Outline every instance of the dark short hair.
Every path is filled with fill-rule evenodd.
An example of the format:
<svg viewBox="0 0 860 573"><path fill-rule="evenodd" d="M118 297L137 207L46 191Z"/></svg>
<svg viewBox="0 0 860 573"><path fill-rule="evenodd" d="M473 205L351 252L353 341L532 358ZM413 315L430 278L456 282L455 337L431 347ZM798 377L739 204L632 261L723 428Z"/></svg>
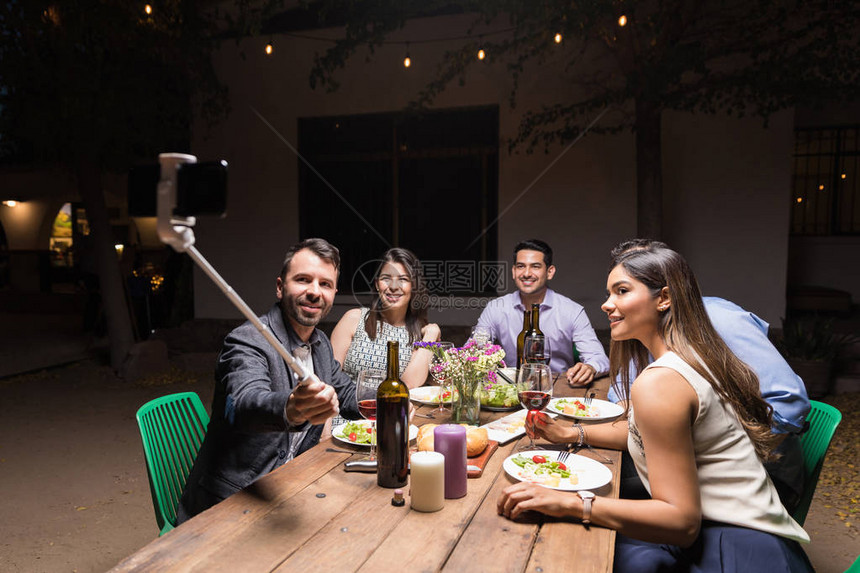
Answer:
<svg viewBox="0 0 860 573"><path fill-rule="evenodd" d="M544 256L544 261L547 267L552 265L553 252L551 247L544 241L537 239L530 239L519 242L514 249L514 262L516 262L517 253L522 250L532 250L541 252Z"/></svg>
<svg viewBox="0 0 860 573"><path fill-rule="evenodd" d="M292 246L286 254L280 276L284 280L288 271L292 260L296 253L307 248L321 259L330 263L334 266L337 273L339 273L340 267L340 259L339 250L334 246L324 239L318 238L308 238Z"/></svg>

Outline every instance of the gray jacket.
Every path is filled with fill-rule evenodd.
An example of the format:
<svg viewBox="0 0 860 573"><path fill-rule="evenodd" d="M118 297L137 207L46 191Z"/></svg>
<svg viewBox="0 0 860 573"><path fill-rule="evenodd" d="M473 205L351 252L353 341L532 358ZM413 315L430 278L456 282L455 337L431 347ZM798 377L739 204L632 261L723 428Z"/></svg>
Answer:
<svg viewBox="0 0 860 573"><path fill-rule="evenodd" d="M296 383L285 362L249 321L231 332L225 339L215 372L216 385L213 399L211 419L205 439L189 477L178 508L177 519L180 523L235 493L286 462L291 442L304 429L308 429L297 451L297 456L317 444L322 430L322 425L310 426L306 423L295 427L288 424L284 407ZM336 390L342 416L351 420L359 417L353 380L342 371L334 357L328 337L316 328L309 339L316 376ZM290 326L284 322L280 306L276 304L261 319L290 353L302 343Z"/></svg>

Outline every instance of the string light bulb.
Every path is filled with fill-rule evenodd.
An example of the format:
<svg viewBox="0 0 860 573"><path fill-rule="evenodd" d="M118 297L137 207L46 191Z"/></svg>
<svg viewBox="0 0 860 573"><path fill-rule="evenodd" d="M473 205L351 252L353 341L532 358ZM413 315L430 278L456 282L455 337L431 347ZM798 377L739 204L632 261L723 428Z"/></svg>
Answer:
<svg viewBox="0 0 860 573"><path fill-rule="evenodd" d="M144 8L144 12L148 15L151 15L153 11L152 7L150 4L146 4Z"/></svg>
<svg viewBox="0 0 860 573"><path fill-rule="evenodd" d="M270 42L268 42L265 47L265 51L266 55L272 55L274 50L273 48L273 44Z"/></svg>
<svg viewBox="0 0 860 573"><path fill-rule="evenodd" d="M847 177L848 176L844 173L841 174L841 179L845 180Z"/></svg>
<svg viewBox="0 0 860 573"><path fill-rule="evenodd" d="M821 191L823 191L825 189L825 185L824 184L820 184L818 189Z"/></svg>
<svg viewBox="0 0 860 573"><path fill-rule="evenodd" d="M484 60L486 56L485 52L483 49L479 49L477 53L477 56L479 60Z"/></svg>
<svg viewBox="0 0 860 573"><path fill-rule="evenodd" d="M803 198L801 197L797 197L796 200L797 203L799 204L803 202Z"/></svg>
<svg viewBox="0 0 860 573"><path fill-rule="evenodd" d="M406 47L406 55L403 61L403 65L405 68L409 68L412 64L409 52L409 45L407 42Z"/></svg>
<svg viewBox="0 0 860 573"><path fill-rule="evenodd" d="M560 44L562 42L563 38L562 34L560 33L556 33L554 37L554 41L556 44Z"/></svg>
<svg viewBox="0 0 860 573"><path fill-rule="evenodd" d="M477 58L480 60L484 60L486 56L486 54L482 46L483 42L483 36L481 36L480 35L478 45L479 43L479 49L477 53Z"/></svg>
<svg viewBox="0 0 860 573"><path fill-rule="evenodd" d="M621 28L622 27L626 26L627 22L627 18L626 15L621 15L618 19L618 24Z"/></svg>

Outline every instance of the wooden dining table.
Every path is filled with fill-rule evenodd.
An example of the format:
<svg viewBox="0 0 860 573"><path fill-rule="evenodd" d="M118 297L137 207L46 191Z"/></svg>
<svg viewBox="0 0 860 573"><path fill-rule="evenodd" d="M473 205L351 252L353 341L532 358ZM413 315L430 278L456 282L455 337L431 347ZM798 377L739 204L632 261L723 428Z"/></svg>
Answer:
<svg viewBox="0 0 860 573"><path fill-rule="evenodd" d="M467 496L457 499L446 499L442 510L426 514L409 508L409 495L404 506L391 505L393 490L376 486L376 474L344 472L344 462L362 458L367 452L354 447L355 454L330 451L326 448L351 449L329 438L236 494L157 539L121 561L112 571L240 571L244 572L299 571L363 571L377 573L385 571L535 571L612 572L615 531L596 526L585 527L577 521L552 518L533 512L515 522L497 514L497 501L503 489L516 482L503 471L503 461L514 452L520 438L503 444L490 458L480 478L469 479ZM612 481L594 492L600 496L618 497L621 456L616 450L596 450L611 460ZM553 396L584 396L585 388L570 388L563 376L557 377ZM587 389L599 398L606 396L609 380L603 376ZM420 406L413 421L418 425L441 420L423 418L433 407ZM489 422L506 414L482 411L482 422ZM584 448L578 454L600 459Z"/></svg>

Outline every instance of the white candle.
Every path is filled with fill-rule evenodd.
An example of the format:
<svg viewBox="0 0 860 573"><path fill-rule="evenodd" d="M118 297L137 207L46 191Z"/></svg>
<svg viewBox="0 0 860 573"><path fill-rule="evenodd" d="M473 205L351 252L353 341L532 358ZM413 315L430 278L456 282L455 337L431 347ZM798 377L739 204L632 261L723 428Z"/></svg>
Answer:
<svg viewBox="0 0 860 573"><path fill-rule="evenodd" d="M441 453L428 451L412 453L410 460L410 473L411 507L417 511L428 512L434 512L442 509L444 502L444 457Z"/></svg>

